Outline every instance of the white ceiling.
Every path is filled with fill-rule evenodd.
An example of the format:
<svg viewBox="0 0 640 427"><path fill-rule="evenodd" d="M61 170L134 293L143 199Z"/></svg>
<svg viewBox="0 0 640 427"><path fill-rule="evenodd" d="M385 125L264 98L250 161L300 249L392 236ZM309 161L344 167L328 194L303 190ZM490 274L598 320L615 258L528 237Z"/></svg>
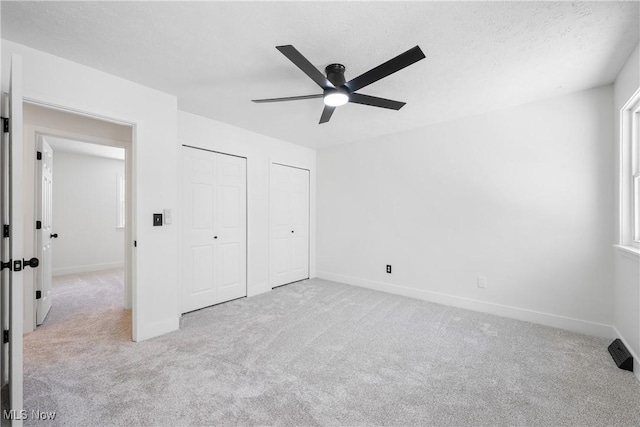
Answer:
<svg viewBox="0 0 640 427"><path fill-rule="evenodd" d="M3 2L2 7L2 37L176 95L180 109L290 142L317 148L404 131L443 121L611 83L639 40L639 2L194 2ZM366 94L408 102L402 110L394 111L353 104L339 107L328 124L318 125L323 104L321 99L255 105L250 99L321 93L319 88L274 47L291 43L320 70L333 61L345 64L347 81L418 44L427 58L360 91Z"/></svg>
<svg viewBox="0 0 640 427"><path fill-rule="evenodd" d="M114 147L67 139L66 138L54 137L48 135L44 137L54 151L54 156L56 152L64 152L105 158L117 160L125 160L125 150L122 148Z"/></svg>

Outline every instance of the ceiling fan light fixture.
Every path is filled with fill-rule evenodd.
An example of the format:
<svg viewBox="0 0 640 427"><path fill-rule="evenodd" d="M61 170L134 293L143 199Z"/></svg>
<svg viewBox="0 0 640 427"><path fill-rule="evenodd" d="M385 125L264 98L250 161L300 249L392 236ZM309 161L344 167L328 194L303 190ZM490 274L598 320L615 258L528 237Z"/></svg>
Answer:
<svg viewBox="0 0 640 427"><path fill-rule="evenodd" d="M336 107L344 105L349 101L349 97L347 93L343 91L338 90L334 90L330 91L326 90L323 99L326 106Z"/></svg>

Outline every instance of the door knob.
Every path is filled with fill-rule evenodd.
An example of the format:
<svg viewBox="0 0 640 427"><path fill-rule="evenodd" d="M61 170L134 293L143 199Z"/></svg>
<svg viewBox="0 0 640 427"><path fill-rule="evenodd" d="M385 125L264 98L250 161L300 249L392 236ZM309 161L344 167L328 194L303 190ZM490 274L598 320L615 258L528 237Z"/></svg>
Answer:
<svg viewBox="0 0 640 427"><path fill-rule="evenodd" d="M50 238L58 238L58 234L56 233L52 233L54 234L50 234Z"/></svg>
<svg viewBox="0 0 640 427"><path fill-rule="evenodd" d="M214 236L214 239L217 239L218 237L219 236Z"/></svg>
<svg viewBox="0 0 640 427"><path fill-rule="evenodd" d="M29 267L34 268L38 267L39 263L39 259L34 257L28 260L24 259L23 260L23 264L24 268Z"/></svg>
<svg viewBox="0 0 640 427"><path fill-rule="evenodd" d="M292 230L291 233L294 233L294 230Z"/></svg>

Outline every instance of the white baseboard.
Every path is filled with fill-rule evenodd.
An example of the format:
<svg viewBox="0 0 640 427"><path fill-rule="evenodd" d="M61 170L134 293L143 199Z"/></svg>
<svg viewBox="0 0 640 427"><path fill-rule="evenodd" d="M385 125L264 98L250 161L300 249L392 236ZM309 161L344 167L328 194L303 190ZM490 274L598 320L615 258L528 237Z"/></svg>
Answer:
<svg viewBox="0 0 640 427"><path fill-rule="evenodd" d="M496 315L503 317L526 321L543 325L610 339L614 333L612 326L588 321L515 307L441 293L413 288L333 273L317 271L318 278L335 281L357 286L432 302Z"/></svg>
<svg viewBox="0 0 640 427"><path fill-rule="evenodd" d="M163 320L139 325L134 329L133 336L133 341L138 342L159 336L179 329L179 317L172 317Z"/></svg>
<svg viewBox="0 0 640 427"><path fill-rule="evenodd" d="M628 343L628 342L617 329L613 326L614 338L619 338L623 343L633 358L633 372L636 378L640 381L640 360L638 359L638 355Z"/></svg>
<svg viewBox="0 0 640 427"><path fill-rule="evenodd" d="M52 275L57 276L82 273L88 272L105 270L119 268L124 268L124 262L118 262L116 263L107 263L79 266L56 268L52 270Z"/></svg>

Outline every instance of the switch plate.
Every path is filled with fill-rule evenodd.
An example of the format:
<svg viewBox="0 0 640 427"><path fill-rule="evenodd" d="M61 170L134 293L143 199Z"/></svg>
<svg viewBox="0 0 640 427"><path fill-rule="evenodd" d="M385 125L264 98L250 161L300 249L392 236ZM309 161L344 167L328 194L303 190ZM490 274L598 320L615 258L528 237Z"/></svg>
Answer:
<svg viewBox="0 0 640 427"><path fill-rule="evenodd" d="M390 274L392 273L392 266L390 265L386 265L386 272Z"/></svg>
<svg viewBox="0 0 640 427"><path fill-rule="evenodd" d="M163 210L164 216L164 224L171 224L172 222L172 218L171 209L165 209Z"/></svg>
<svg viewBox="0 0 640 427"><path fill-rule="evenodd" d="M477 281L477 287L482 289L486 288L487 284L487 278L483 276L478 276Z"/></svg>
<svg viewBox="0 0 640 427"><path fill-rule="evenodd" d="M163 215L159 213L154 213L153 216L153 226L162 226L163 224Z"/></svg>

